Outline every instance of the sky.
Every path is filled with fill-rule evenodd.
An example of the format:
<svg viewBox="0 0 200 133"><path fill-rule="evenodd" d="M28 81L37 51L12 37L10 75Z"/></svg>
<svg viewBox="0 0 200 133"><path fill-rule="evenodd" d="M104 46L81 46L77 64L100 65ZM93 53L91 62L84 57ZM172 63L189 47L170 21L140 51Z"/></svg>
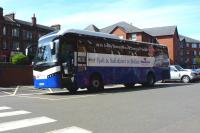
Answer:
<svg viewBox="0 0 200 133"><path fill-rule="evenodd" d="M177 25L179 34L180 34L200 40L200 0L98 0L100 1L94 0L0 0L0 6L4 8L4 15L10 13L14 12L17 19L19 19L27 21L31 21L31 18L35 12L37 19L37 23L49 26L56 24L61 24L62 29L83 29L89 25L92 24L96 25L99 28L103 28L105 27L121 21L124 21L133 25L139 28L147 28L164 26Z"/></svg>

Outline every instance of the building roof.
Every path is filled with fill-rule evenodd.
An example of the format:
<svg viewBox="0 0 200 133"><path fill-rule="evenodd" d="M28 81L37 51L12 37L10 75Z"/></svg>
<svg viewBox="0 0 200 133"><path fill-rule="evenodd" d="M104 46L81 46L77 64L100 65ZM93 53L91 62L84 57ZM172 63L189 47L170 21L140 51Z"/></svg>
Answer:
<svg viewBox="0 0 200 133"><path fill-rule="evenodd" d="M149 34L150 34L150 35L155 37L156 36L163 36L170 35L174 35L175 32L177 28L177 26L166 26L162 27L158 27L150 28L145 28L143 29L144 31L145 32Z"/></svg>
<svg viewBox="0 0 200 133"><path fill-rule="evenodd" d="M15 19L16 22L20 24L31 26L32 26L34 25L30 22L25 21L21 20ZM48 30L54 30L54 28L42 25L38 24L37 23L37 27L40 28Z"/></svg>
<svg viewBox="0 0 200 133"><path fill-rule="evenodd" d="M124 32L129 33L143 32L144 31L132 25L122 21L122 22L117 23L107 27L100 29L101 32L108 33L112 33L113 30L118 27L122 28L124 31Z"/></svg>
<svg viewBox="0 0 200 133"><path fill-rule="evenodd" d="M94 25L92 24L90 25L83 30L85 30L89 31L100 32L100 30Z"/></svg>
<svg viewBox="0 0 200 133"><path fill-rule="evenodd" d="M197 40L186 36L180 35L179 36L180 40L186 39L185 40L186 42L191 43L200 43L200 40Z"/></svg>
<svg viewBox="0 0 200 133"><path fill-rule="evenodd" d="M8 21L9 22L16 22L10 18L11 17L5 16L4 15L4 20Z"/></svg>
<svg viewBox="0 0 200 133"><path fill-rule="evenodd" d="M25 21L16 19L13 20L13 19L7 16L4 16L4 20L6 20L6 21L18 24L26 25L28 26L32 26L34 25L30 22ZM37 23L37 27L43 29L48 30L52 30L50 31L56 30L54 28L42 25L38 24Z"/></svg>

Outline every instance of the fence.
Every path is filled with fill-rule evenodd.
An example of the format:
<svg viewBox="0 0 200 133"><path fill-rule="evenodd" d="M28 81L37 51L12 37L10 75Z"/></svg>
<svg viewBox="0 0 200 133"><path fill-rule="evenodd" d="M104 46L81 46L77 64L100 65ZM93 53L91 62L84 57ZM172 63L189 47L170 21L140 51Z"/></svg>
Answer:
<svg viewBox="0 0 200 133"><path fill-rule="evenodd" d="M33 75L32 66L25 65L21 65L5 64L0 64L0 86L7 86L24 85L32 85L33 83Z"/></svg>

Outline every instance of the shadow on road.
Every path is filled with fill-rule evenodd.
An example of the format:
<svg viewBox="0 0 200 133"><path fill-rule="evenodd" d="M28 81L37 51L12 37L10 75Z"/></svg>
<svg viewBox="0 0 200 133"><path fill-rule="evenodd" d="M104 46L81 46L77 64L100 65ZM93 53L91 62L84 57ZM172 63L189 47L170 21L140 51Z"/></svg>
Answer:
<svg viewBox="0 0 200 133"><path fill-rule="evenodd" d="M112 87L107 88L102 91L94 92L89 92L86 90L82 90L78 91L76 92L78 93L72 95L80 95L93 94L99 94L114 93L132 92L137 91L149 90L156 89L168 88L180 86L190 86L196 84L194 83L158 83L153 87L145 87L141 85L138 85L132 88L122 87L118 87L115 85ZM56 93L48 93L44 95L71 95L73 94L71 94L68 92L58 92Z"/></svg>

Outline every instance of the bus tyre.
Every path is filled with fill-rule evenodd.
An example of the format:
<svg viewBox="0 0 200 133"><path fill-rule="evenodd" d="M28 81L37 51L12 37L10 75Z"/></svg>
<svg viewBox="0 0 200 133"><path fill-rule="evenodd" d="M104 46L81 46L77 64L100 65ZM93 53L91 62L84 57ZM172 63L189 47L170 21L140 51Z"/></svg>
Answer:
<svg viewBox="0 0 200 133"><path fill-rule="evenodd" d="M123 85L127 88L131 88L135 87L135 84L133 83L128 83Z"/></svg>
<svg viewBox="0 0 200 133"><path fill-rule="evenodd" d="M77 92L78 88L74 87L70 87L66 89L68 90L70 94L75 94Z"/></svg>
<svg viewBox="0 0 200 133"><path fill-rule="evenodd" d="M91 92L100 91L104 89L104 86L102 80L99 76L92 76L90 80L90 84L88 88L87 88L89 92Z"/></svg>
<svg viewBox="0 0 200 133"><path fill-rule="evenodd" d="M186 75L182 77L181 80L183 83L189 83L190 81L190 77Z"/></svg>
<svg viewBox="0 0 200 133"><path fill-rule="evenodd" d="M149 73L151 74L148 74L146 81L143 85L144 86L150 86L150 87L154 86L155 82L155 78L153 74Z"/></svg>

